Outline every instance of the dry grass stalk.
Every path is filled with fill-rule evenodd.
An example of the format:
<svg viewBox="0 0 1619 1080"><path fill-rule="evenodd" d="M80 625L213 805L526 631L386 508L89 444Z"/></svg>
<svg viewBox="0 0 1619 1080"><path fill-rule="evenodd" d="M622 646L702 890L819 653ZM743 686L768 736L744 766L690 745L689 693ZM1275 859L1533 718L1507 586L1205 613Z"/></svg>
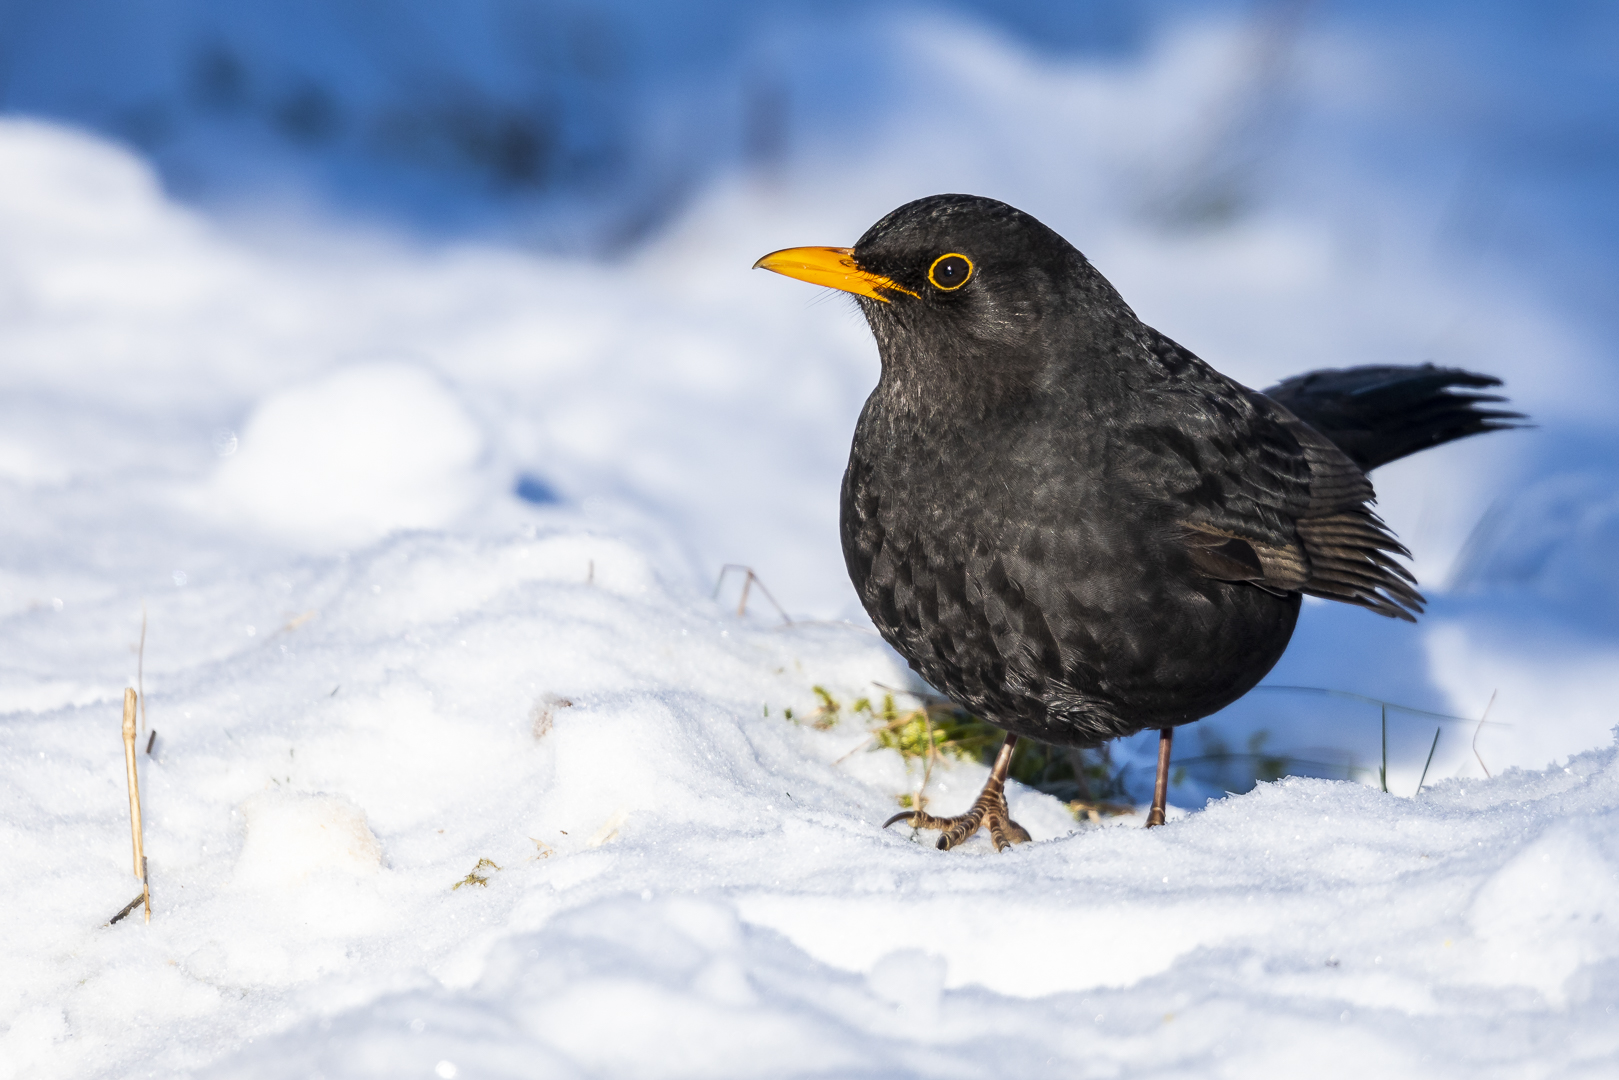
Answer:
<svg viewBox="0 0 1619 1080"><path fill-rule="evenodd" d="M1472 750L1487 778L1492 776L1477 748L1477 741L1498 693L1498 689L1493 691L1485 710L1480 719L1472 740Z"/></svg>
<svg viewBox="0 0 1619 1080"><path fill-rule="evenodd" d="M125 918L129 913L142 904L146 894L143 889L143 893L138 895L131 901L118 913L112 917L106 925L110 926L115 924Z"/></svg>
<svg viewBox="0 0 1619 1080"><path fill-rule="evenodd" d="M784 625L791 626L793 621L773 596L752 568L741 564L725 564L722 568L713 593L713 598L717 598L728 574L733 571L741 571L745 575L736 615L741 618L746 615L748 599L751 588L757 583L760 591L779 614Z"/></svg>
<svg viewBox="0 0 1619 1080"><path fill-rule="evenodd" d="M926 803L925 791L930 781L934 764L938 757L938 751L935 741L931 715L924 708L923 718L926 725L927 747L924 770L922 780L914 796L914 808L918 811L924 810Z"/></svg>
<svg viewBox="0 0 1619 1080"><path fill-rule="evenodd" d="M553 694L546 694L537 701L531 710L531 733L535 739L541 739L551 731L558 712L565 708L571 708L574 704L570 699Z"/></svg>
<svg viewBox="0 0 1619 1080"><path fill-rule="evenodd" d="M295 631L318 615L318 609L310 609L293 617L281 627L281 632L290 632Z"/></svg>
<svg viewBox="0 0 1619 1080"><path fill-rule="evenodd" d="M122 731L125 755L131 819L133 864L134 874L142 884L142 898L145 908L145 921L150 922L151 914L150 892L143 846L143 835L135 743L136 729L137 695L134 689L126 689L125 695Z"/></svg>

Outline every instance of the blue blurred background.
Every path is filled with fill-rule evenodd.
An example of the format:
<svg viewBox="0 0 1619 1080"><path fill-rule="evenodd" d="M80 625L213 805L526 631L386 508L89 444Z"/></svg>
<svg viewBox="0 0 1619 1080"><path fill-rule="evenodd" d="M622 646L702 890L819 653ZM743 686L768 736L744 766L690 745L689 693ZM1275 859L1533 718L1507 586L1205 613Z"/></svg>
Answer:
<svg viewBox="0 0 1619 1080"><path fill-rule="evenodd" d="M1174 26L1216 19L1250 28L1254 47L1231 58L1233 85L1211 108L1190 192L1157 208L1169 222L1200 223L1258 200L1300 196L1298 173L1276 163L1288 149L1372 160L1390 183L1433 189L1444 242L1526 262L1572 305L1607 308L1619 263L1619 6L1599 0L1393 3L1382 0L1109 0L1043 5L976 0L921 6L843 2L550 2L546 0L3 0L0 4L0 109L77 123L125 142L153 160L174 195L216 209L278 200L440 233L493 235L546 249L615 254L657 232L705 184L729 169L787 169L810 146L825 154L884 130L898 108L952 109L952 73L910 71L897 58L908 28L948 21L1053 59L1129 65ZM1374 57L1362 98L1372 116L1302 110L1312 37L1351 40ZM1074 134L1054 127L1042 136L1058 142Z"/></svg>

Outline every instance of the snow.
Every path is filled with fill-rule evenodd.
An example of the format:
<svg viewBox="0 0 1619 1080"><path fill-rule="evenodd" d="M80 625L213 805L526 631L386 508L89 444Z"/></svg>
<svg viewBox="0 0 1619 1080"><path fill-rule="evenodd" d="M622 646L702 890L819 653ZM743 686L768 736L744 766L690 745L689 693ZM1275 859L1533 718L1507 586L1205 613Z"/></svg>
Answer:
<svg viewBox="0 0 1619 1080"><path fill-rule="evenodd" d="M402 363L347 365L331 375L272 394L258 404L244 422L237 449L230 436L221 448L226 457L203 501L229 515L242 515L267 531L287 533L314 544L364 545L397 530L442 527L491 494L476 468L487 454L482 431L449 389L421 368Z"/></svg>
<svg viewBox="0 0 1619 1080"><path fill-rule="evenodd" d="M12 930L0 947L0 1076L1228 1076L1298 1069L1331 1076L1607 1076L1619 1065L1619 692L1612 369L1603 342L1612 314L1552 288L1607 265L1598 240L1566 271L1435 240L1447 148L1409 160L1365 151L1373 127L1416 145L1444 124L1395 104L1409 44L1368 32L1303 35L1292 107L1310 119L1244 190L1251 208L1214 228L1169 227L1162 206L1219 188L1230 171L1184 137L1214 123L1189 100L1240 101L1254 35L1236 22L1181 20L1136 58L1041 56L978 25L941 17L886 23L850 57L884 56L890 111L851 133L812 128L772 178L718 169L658 234L612 261L398 232L321 213L199 211L142 157L77 128L9 116L0 127L0 891ZM886 820L923 770L872 744L858 715L818 725L816 686L843 703L916 684L859 615L837 551L836 490L853 418L876 373L872 345L849 305L747 268L761 252L796 243L848 243L893 204L944 188L987 191L1028 207L1078 242L1147 319L1256 386L1309 366L1432 359L1500 374L1540 428L1442 448L1377 474L1382 511L1412 548L1432 609L1417 627L1313 602L1270 686L1177 738L1180 760L1252 740L1310 773L1271 782L1189 766L1165 829L1077 819L1053 797L1014 784L1011 809L1037 841L997 855L983 836L948 854ZM104 924L133 895L119 726L125 685L148 691L141 777L155 916ZM964 809L986 770L955 762L928 777L930 810ZM737 577L710 596L721 564L754 567L791 622L755 592L739 617ZM1149 734L1114 749L1139 797L1153 745ZM960 75L956 108L939 109L915 89L940 70ZM222 135L195 130L152 158L169 171ZM1517 206L1553 213L1552 180L1505 187ZM1387 708L1388 793L1379 789L1383 706ZM827 183L826 155L859 183Z"/></svg>

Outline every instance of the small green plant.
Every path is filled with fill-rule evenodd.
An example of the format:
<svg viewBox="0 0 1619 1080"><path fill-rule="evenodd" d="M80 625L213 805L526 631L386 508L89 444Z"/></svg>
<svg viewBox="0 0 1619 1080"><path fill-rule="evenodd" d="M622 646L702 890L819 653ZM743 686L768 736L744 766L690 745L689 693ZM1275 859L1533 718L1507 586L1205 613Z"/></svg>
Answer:
<svg viewBox="0 0 1619 1080"><path fill-rule="evenodd" d="M1005 733L947 701L924 699L919 707L903 710L897 707L893 693L883 695L881 709L874 708L867 699L855 704L865 704L864 713L868 716L876 747L898 751L908 762L918 760L930 763L946 755L955 760L973 759L988 762Z"/></svg>
<svg viewBox="0 0 1619 1080"><path fill-rule="evenodd" d="M498 872L502 869L489 858L480 858L471 872L463 879L452 885L452 892L466 885L476 885L482 887L487 887L488 879L487 875L480 875L478 871L488 868Z"/></svg>
<svg viewBox="0 0 1619 1080"><path fill-rule="evenodd" d="M829 730L838 722L841 709L840 704L827 689L820 685L812 686L812 691L818 699L820 704L812 720L812 726L818 730Z"/></svg>

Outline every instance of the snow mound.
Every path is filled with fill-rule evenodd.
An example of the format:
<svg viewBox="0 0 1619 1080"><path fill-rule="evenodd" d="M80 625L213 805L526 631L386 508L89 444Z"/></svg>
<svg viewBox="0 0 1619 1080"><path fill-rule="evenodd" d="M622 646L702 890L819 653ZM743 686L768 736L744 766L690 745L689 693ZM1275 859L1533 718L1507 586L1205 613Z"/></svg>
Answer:
<svg viewBox="0 0 1619 1080"><path fill-rule="evenodd" d="M1580 826L1556 825L1525 846L1479 890L1467 914L1472 930L1484 946L1478 964L1478 978L1497 985L1523 984L1533 987L1555 1005L1564 1005L1569 994L1589 994L1589 985L1570 987L1570 978L1587 965L1598 968L1619 958L1619 865L1614 860L1619 851L1608 834L1605 854Z"/></svg>
<svg viewBox="0 0 1619 1080"><path fill-rule="evenodd" d="M358 877L377 873L382 864L382 848L367 824L365 813L345 798L318 794L298 795L264 792L246 799L241 809L245 823L245 836L234 874L235 883L243 888L295 886L317 873L335 873Z"/></svg>
<svg viewBox="0 0 1619 1080"><path fill-rule="evenodd" d="M221 449L227 454L215 478L214 497L258 526L315 545L345 546L371 542L396 529L442 527L488 496L489 482L478 473L488 454L483 434L448 388L430 372L408 365L375 363L341 369L313 381L280 390L258 404L242 428L239 448L233 435Z"/></svg>

